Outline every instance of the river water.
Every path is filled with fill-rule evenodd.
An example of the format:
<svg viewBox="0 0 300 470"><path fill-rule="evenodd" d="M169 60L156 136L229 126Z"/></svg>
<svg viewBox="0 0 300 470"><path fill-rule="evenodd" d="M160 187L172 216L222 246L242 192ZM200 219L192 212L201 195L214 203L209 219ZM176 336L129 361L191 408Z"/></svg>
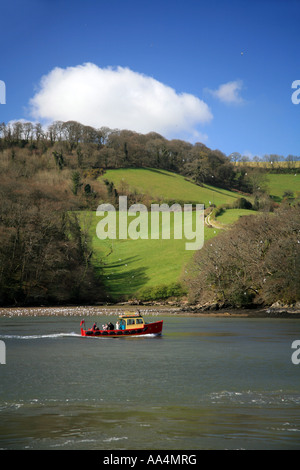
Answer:
<svg viewBox="0 0 300 470"><path fill-rule="evenodd" d="M259 449L300 449L300 365L292 364L292 342L300 338L300 319L266 319L164 316L147 316L146 321L164 319L163 335L159 337L117 338L81 338L79 325L86 311L78 309L66 309L66 316L47 309L42 317L20 310L0 317L0 338L6 345L6 364L0 365L0 449L97 449L146 450ZM95 320L100 325L113 317L99 317L92 314L86 319L89 327Z"/></svg>

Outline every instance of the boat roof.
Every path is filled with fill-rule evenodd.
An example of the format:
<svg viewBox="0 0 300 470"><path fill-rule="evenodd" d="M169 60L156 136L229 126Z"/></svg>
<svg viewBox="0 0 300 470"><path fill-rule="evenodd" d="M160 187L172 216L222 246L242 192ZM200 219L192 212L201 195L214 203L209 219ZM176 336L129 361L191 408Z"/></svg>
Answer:
<svg viewBox="0 0 300 470"><path fill-rule="evenodd" d="M119 315L119 318L143 318L141 314L139 313L133 313L127 312L129 313L125 313L121 315Z"/></svg>

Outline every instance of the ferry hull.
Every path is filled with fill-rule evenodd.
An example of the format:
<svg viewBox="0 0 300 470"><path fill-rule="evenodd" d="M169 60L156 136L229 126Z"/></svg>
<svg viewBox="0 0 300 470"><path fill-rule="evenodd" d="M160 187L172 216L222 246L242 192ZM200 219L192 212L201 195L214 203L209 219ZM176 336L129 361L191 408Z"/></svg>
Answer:
<svg viewBox="0 0 300 470"><path fill-rule="evenodd" d="M152 334L157 335L161 335L163 326L163 320L143 325L143 327L130 329L120 330L94 330L90 329L86 330L83 328L81 328L81 336L103 337L107 337L138 336Z"/></svg>

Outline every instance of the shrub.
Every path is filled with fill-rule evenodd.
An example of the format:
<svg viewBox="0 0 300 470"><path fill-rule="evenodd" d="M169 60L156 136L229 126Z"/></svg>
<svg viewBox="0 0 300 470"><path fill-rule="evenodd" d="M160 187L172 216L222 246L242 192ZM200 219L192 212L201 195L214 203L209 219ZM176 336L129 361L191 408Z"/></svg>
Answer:
<svg viewBox="0 0 300 470"><path fill-rule="evenodd" d="M180 297L186 294L186 291L183 286L179 283L171 283L173 284L142 288L139 292L137 296L138 299L143 301L160 300L164 300L171 297Z"/></svg>
<svg viewBox="0 0 300 470"><path fill-rule="evenodd" d="M243 209L252 209L252 205L250 201L243 197L241 197L236 200L233 206L234 208Z"/></svg>

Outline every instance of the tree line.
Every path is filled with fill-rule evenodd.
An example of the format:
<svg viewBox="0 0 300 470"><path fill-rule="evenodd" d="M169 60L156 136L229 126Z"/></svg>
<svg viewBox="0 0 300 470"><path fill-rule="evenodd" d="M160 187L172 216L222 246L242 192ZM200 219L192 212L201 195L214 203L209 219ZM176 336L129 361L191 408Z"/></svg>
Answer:
<svg viewBox="0 0 300 470"><path fill-rule="evenodd" d="M147 167L158 168L176 172L189 178L199 185L207 184L224 188L250 193L254 192L258 174L263 174L263 167L249 167L235 164L244 160L239 153L235 152L228 156L218 149L212 150L202 143L198 142L194 144L178 139L169 140L154 132L143 134L128 130L110 129L104 126L98 129L84 125L76 121L55 121L45 129L38 123L16 121L12 123L0 123L0 149L15 148L27 148L32 151L40 150L44 153L50 149L56 157L58 165L67 165L83 169L92 168L103 169L129 167ZM288 170L294 170L294 164L300 157L294 156L287 156ZM274 155L266 156L266 161L278 161L281 157Z"/></svg>
<svg viewBox="0 0 300 470"><path fill-rule="evenodd" d="M300 161L300 156L290 154L286 156L275 154L266 154L262 156L255 156L251 159L248 155L242 155L238 152L233 152L230 155L230 160L236 164L241 164L246 165L252 162L258 166L258 165L264 168L269 170L267 171L273 171L278 172L286 170L293 170L298 168L298 164L296 163ZM282 165L283 162L286 165Z"/></svg>

